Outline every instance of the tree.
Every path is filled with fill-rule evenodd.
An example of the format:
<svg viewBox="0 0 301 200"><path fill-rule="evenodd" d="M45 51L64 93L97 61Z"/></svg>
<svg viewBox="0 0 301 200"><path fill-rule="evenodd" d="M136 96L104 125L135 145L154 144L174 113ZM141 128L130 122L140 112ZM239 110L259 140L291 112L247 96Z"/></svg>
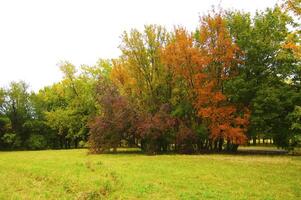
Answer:
<svg viewBox="0 0 301 200"><path fill-rule="evenodd" d="M292 90L289 86L285 85L284 86L272 87L264 87L256 93L256 98L252 101L253 107L253 113L251 119L252 127L257 129L252 131L263 134L268 138L273 138L275 144L280 147L287 148L291 146L291 139L294 137L292 132L290 129L291 124L288 118L289 113L293 112L294 107L300 100L300 95Z"/></svg>
<svg viewBox="0 0 301 200"><path fill-rule="evenodd" d="M195 104L199 115L205 122L210 130L210 138L214 141L215 145L214 148L221 150L225 139L227 142L227 147L230 150L235 150L239 144L243 144L246 140L245 132L245 128L248 123L248 113L245 108L239 110L235 105L230 103L224 93L224 83L238 73L237 69L241 62L240 57L241 53L237 45L232 40L229 32L226 26L226 22L223 18L221 13L213 13L213 15L204 16L201 20L201 25L198 38L198 44L201 52L202 60L202 64L198 66L198 70L195 76L197 84L197 98Z"/></svg>
<svg viewBox="0 0 301 200"><path fill-rule="evenodd" d="M299 106L295 106L294 110L288 116L288 118L290 122L290 129L292 130L292 134L289 139L290 139L290 148L292 149L297 146L300 145L301 141L301 107Z"/></svg>
<svg viewBox="0 0 301 200"><path fill-rule="evenodd" d="M6 96L3 107L3 111L10 121L11 131L10 133L7 133L6 138L12 138L6 141L12 141L9 143L14 144L14 147L19 148L26 146L25 143L31 133L26 131L23 128L24 123L32 118L32 107L30 103L30 95L28 91L28 86L25 82L22 81L18 82L12 82L6 92Z"/></svg>
<svg viewBox="0 0 301 200"><path fill-rule="evenodd" d="M299 0L285 0L282 5L285 9L285 10L293 12L296 16L301 17L301 1Z"/></svg>
<svg viewBox="0 0 301 200"><path fill-rule="evenodd" d="M174 29L174 33L170 41L167 46L163 49L162 53L162 57L164 65L166 69L169 73L171 81L171 99L170 101L174 108L173 114L186 120L192 122L197 120L196 114L192 104L195 100L196 96L196 81L195 76L197 72L198 68L202 63L201 55L199 49L193 44L195 43L194 39L193 34L189 34L186 30L182 28Z"/></svg>
<svg viewBox="0 0 301 200"><path fill-rule="evenodd" d="M277 101L283 101L281 93L288 95L286 98L292 98L296 95L290 95L291 94L300 91L300 60L294 50L298 42L297 35L288 29L288 25L294 25L293 20L287 13L282 11L280 7L276 6L275 8L269 8L262 12L257 12L252 20L249 14L238 12L231 12L227 13L227 25L235 41L239 47L244 53L240 56L244 62L238 66L239 75L232 79L227 81L225 85L225 91L232 103L245 105L251 110L251 122L248 131L249 138L253 138L253 143L256 143L256 138L259 137L269 138L273 137L278 145L282 146L288 144L286 135L289 132L285 114L292 111L292 104L288 105ZM276 121L282 123L281 129L274 127ZM268 120L273 113L277 116L275 120ZM266 106L274 108L271 110L261 110ZM288 102L298 103L298 100L288 99ZM285 107L275 107L269 104L273 102L276 105ZM275 110L281 110L286 112L280 114ZM274 132L270 130L273 127ZM272 102L266 103L268 101Z"/></svg>
<svg viewBox="0 0 301 200"><path fill-rule="evenodd" d="M3 109L3 105L5 101L5 90L2 88L0 88L0 114L3 114L4 110Z"/></svg>
<svg viewBox="0 0 301 200"><path fill-rule="evenodd" d="M146 152L151 154L163 152L166 152L171 149L171 144L174 144L175 140L175 133L177 129L176 125L177 123L176 118L170 115L171 109L168 104L162 104L159 111L154 114L144 114L138 118L140 119L137 124L137 131L138 137L141 141L141 149Z"/></svg>
<svg viewBox="0 0 301 200"><path fill-rule="evenodd" d="M100 107L100 113L93 118L92 119L89 124L90 130L89 140L90 148L91 153L97 153L110 151L112 148L115 152L117 148L123 141L129 144L135 142L134 134L134 130L136 118L136 114L135 110L131 107L129 103L125 97L120 95L116 87L109 80L104 78L100 78L96 88L97 96L97 101Z"/></svg>
<svg viewBox="0 0 301 200"><path fill-rule="evenodd" d="M162 58L164 65L170 76L171 82L171 97L170 102L172 106L172 116L177 117L179 123L175 138L176 150L180 152L191 153L200 150L208 148L208 133L203 128L202 119L198 115L194 105L197 97L197 80L195 77L199 70L199 66L203 64L202 56L198 46L195 45L196 43L195 33L188 33L185 29L180 27L174 30L172 34L169 42L162 52Z"/></svg>
<svg viewBox="0 0 301 200"><path fill-rule="evenodd" d="M166 73L165 73L161 58L161 50L163 46L165 46L168 39L168 33L162 26L149 25L151 26L145 26L143 33L140 32L134 29L129 33L125 32L122 36L122 43L120 47L122 54L120 62L115 62L119 65L122 64L124 69L126 69L127 73L130 77L133 99L137 99L138 107L146 110L150 112L154 112L159 110L159 105L166 102L170 97L166 92L168 85L165 84Z"/></svg>
<svg viewBox="0 0 301 200"><path fill-rule="evenodd" d="M94 92L97 81L100 76L109 76L109 72L111 67L110 62L105 60L101 60L94 66L81 66L79 71L75 66L68 62L61 63L60 68L64 75L64 79L60 82L55 84L50 87L46 87L42 90L41 90L37 96L36 107L39 107L41 118L45 120L48 126L57 133L57 142L61 148L69 148L73 147L77 148L80 142L82 143L88 141L88 136L89 128L87 124L89 120L97 111Z"/></svg>
<svg viewBox="0 0 301 200"><path fill-rule="evenodd" d="M6 131L7 127L8 121L7 117L4 116L3 109L3 105L5 98L5 93L4 89L0 88L0 149L4 148L4 144L2 140L2 138Z"/></svg>
<svg viewBox="0 0 301 200"><path fill-rule="evenodd" d="M62 80L35 93L29 92L27 84L23 82L14 82L6 89L0 88L0 148L6 149L13 148L33 149L54 148L75 148L88 142L91 152L95 153L115 150L120 146L135 146L148 153L160 153L168 151L176 151L182 153L192 153L204 151L237 150L238 146L253 138L255 144L257 138L271 138L277 146L290 149L297 145L299 138L299 108L301 104L301 49L300 24L297 19L300 15L300 0L285 0L282 6L278 6L257 12L253 17L248 13L233 11L213 11L200 18L200 26L195 32L188 32L184 27L177 27L169 33L163 26L153 25L145 26L143 30L132 29L121 36L122 41L120 46L121 56L111 60L100 60L93 66L84 65L77 67L69 62L61 62L59 66L63 74Z"/></svg>

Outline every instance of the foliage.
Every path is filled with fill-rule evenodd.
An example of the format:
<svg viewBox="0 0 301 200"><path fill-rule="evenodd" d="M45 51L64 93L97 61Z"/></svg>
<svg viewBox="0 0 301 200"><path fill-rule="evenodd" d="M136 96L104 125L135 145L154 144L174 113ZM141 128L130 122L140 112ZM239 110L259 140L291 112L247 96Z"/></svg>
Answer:
<svg viewBox="0 0 301 200"><path fill-rule="evenodd" d="M121 35L120 56L111 60L100 59L94 66L83 65L78 67L67 61L59 63L59 67L63 74L62 80L37 92L29 92L28 85L23 82L12 82L8 88L0 88L0 149L28 149L90 147L90 152L97 153L115 150L120 146L137 147L150 154L162 153L172 151L183 153L194 153L212 151L236 151L239 145L249 143L251 139L255 145L257 139L268 139L279 147L293 149L300 139L298 109L301 104L301 32L298 17L300 17L300 0L284 0L282 5L256 12L255 16L239 11L212 11L201 17L198 28L194 31L190 32L180 25L169 31L160 25L146 25L143 30L133 29Z"/></svg>
<svg viewBox="0 0 301 200"><path fill-rule="evenodd" d="M44 149L47 147L47 142L44 136L42 135L31 135L27 141L27 145L29 149L37 150Z"/></svg>
<svg viewBox="0 0 301 200"><path fill-rule="evenodd" d="M177 152L189 154L197 152L196 151L196 145L194 144L197 144L197 136L196 132L191 129L190 129L184 125L181 125L178 132L177 132L175 145L176 143L176 148Z"/></svg>
<svg viewBox="0 0 301 200"><path fill-rule="evenodd" d="M292 110L294 106L300 104L300 98L298 94L300 91L300 59L294 50L298 41L293 29L291 32L287 27L293 25L292 17L290 17L277 6L272 9L268 9L264 12L257 12L252 20L249 14L238 12L231 12L227 14L227 22L231 35L233 35L238 46L244 53L242 56L243 63L238 67L239 75L231 80L227 81L225 90L232 102L247 106L251 110L250 123L247 136L255 141L257 137L273 138L276 145L283 147L288 147L290 143L291 132L288 125L287 116Z"/></svg>
<svg viewBox="0 0 301 200"><path fill-rule="evenodd" d="M108 151L112 149L116 151L117 147L121 144L122 140L125 140L129 142L133 139L132 135L131 135L135 120L136 116L134 111L127 100L119 94L116 87L106 79L100 78L96 90L98 95L97 97L97 101L100 107L101 115L95 117L91 120L89 125L90 129L89 143L91 152L96 153Z"/></svg>
<svg viewBox="0 0 301 200"><path fill-rule="evenodd" d="M287 10L292 12L296 15L300 17L301 17L301 1L299 0L285 0L283 4L283 7Z"/></svg>
<svg viewBox="0 0 301 200"><path fill-rule="evenodd" d="M130 33L125 32L122 36L122 43L120 47L122 54L120 61L116 62L117 66L124 65L119 69L123 69L127 71L124 76L129 76L132 78L124 78L124 81L129 81L131 82L123 85L125 86L130 84L132 89L131 95L133 99L136 99L138 106L147 111L152 112L158 111L159 107L162 103L166 103L166 100L170 97L168 92L165 92L169 89L170 85L165 82L169 79L165 79L167 75L164 69L161 57L161 50L166 44L168 40L168 34L164 27L153 25L145 26L145 27L142 33L135 29L131 30Z"/></svg>
<svg viewBox="0 0 301 200"><path fill-rule="evenodd" d="M293 148L299 145L301 145L301 107L299 106L295 106L294 110L288 115L288 119L290 122L290 128L293 132L293 134L291 134L290 140L290 147Z"/></svg>
<svg viewBox="0 0 301 200"><path fill-rule="evenodd" d="M211 134L210 136L213 141L219 143L219 150L222 150L222 146L225 139L229 144L243 144L246 140L245 134L246 126L248 123L248 117L247 112L242 109L239 111L235 105L230 103L224 93L224 82L230 79L237 74L238 65L242 62L239 57L241 53L237 45L233 43L229 32L226 26L226 22L222 17L222 13L213 13L213 15L204 16L201 20L201 25L198 40L198 44L200 47L202 61L195 76L197 84L197 96L195 104L198 111L199 116L202 117L210 130Z"/></svg>
<svg viewBox="0 0 301 200"><path fill-rule="evenodd" d="M177 120L169 114L171 110L169 104L163 104L158 112L153 115L150 114L145 116L140 117L137 126L137 132L138 136L141 140L141 149L148 153L156 153L165 152L171 149L170 145L174 143L174 133L176 129Z"/></svg>

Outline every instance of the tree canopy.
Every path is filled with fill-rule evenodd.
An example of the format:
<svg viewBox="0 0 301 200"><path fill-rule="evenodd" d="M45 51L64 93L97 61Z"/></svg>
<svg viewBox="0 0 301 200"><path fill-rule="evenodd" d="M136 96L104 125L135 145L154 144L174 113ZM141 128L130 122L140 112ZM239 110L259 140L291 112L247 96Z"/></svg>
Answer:
<svg viewBox="0 0 301 200"><path fill-rule="evenodd" d="M278 6L257 12L254 16L241 11L211 11L201 17L196 30L190 32L180 25L171 30L159 25L146 25L142 31L133 29L121 35L120 56L110 60L100 60L93 66L84 65L77 67L68 61L60 63L59 67L63 74L62 80L37 92L29 92L27 83L21 82L13 82L6 88L0 88L0 149L32 149L89 147L92 153L105 152L115 150L120 146L137 147L148 153L158 153L172 151L183 153L193 153L205 151L236 151L239 145L250 143L256 144L257 139L269 139L279 147L291 149L300 144L301 70L301 56L300 25L298 20L300 16L300 1L289 0Z"/></svg>

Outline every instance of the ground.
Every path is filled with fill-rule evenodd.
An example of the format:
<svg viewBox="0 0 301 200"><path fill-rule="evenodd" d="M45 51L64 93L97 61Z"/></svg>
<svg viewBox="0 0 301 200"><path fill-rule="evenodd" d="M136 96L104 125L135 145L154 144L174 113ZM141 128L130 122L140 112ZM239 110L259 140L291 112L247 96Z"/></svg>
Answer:
<svg viewBox="0 0 301 200"><path fill-rule="evenodd" d="M270 200L274 199L289 200L301 199L301 157L282 155L275 156L267 155L219 155L215 154L205 155L162 155L150 156L137 153L128 153L93 155L88 155L85 149L79 150L58 150L36 151L0 152L0 199L132 199L209 199L259 199Z"/></svg>

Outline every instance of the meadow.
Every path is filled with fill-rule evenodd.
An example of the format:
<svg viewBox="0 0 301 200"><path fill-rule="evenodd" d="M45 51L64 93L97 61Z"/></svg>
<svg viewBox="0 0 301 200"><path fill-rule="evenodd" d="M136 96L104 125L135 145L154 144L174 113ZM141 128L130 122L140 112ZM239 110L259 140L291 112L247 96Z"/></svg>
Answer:
<svg viewBox="0 0 301 200"><path fill-rule="evenodd" d="M231 155L221 154L187 155L146 155L135 152L124 152L113 154L90 155L85 148L78 150L56 150L0 152L0 199L132 199L232 199L246 199L285 200L301 199L301 157L297 156L277 155Z"/></svg>

